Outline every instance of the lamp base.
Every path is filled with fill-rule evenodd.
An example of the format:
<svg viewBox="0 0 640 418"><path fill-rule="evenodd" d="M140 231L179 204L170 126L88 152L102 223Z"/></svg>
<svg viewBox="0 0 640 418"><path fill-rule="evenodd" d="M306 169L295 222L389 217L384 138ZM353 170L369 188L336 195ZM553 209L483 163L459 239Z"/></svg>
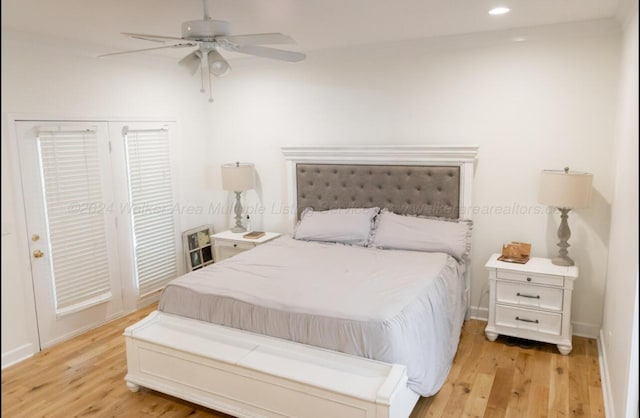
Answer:
<svg viewBox="0 0 640 418"><path fill-rule="evenodd" d="M555 257L551 260L553 265L564 266L573 266L576 264L575 263L570 257L566 256L557 256L559 257Z"/></svg>
<svg viewBox="0 0 640 418"><path fill-rule="evenodd" d="M231 232L236 233L247 232L246 228L242 224L242 213L241 196L241 192L235 192L236 197L236 201L234 210L235 214L235 225L231 228Z"/></svg>
<svg viewBox="0 0 640 418"><path fill-rule="evenodd" d="M231 232L236 233L238 233L247 232L246 228L245 228L241 226L235 226L231 228Z"/></svg>
<svg viewBox="0 0 640 418"><path fill-rule="evenodd" d="M568 219L568 212L571 210L567 208L559 208L561 215L561 222L558 231L558 237L561 241L556 245L560 248L558 256L554 257L552 260L552 264L560 266L572 266L576 263L568 256L568 247L571 245L567 243L571 235L571 232L567 221Z"/></svg>

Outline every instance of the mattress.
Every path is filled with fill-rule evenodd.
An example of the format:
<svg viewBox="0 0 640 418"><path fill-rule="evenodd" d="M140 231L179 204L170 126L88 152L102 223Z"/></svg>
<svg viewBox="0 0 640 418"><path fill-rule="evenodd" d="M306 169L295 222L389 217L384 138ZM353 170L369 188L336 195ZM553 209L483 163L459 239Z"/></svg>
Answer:
<svg viewBox="0 0 640 418"><path fill-rule="evenodd" d="M282 237L205 268L191 272L169 283L162 294L159 309L164 312L320 347L390 363L404 364L407 368L410 388L424 396L434 395L445 381L456 352L466 306L463 275L464 266L447 254L378 249L295 240L288 237Z"/></svg>

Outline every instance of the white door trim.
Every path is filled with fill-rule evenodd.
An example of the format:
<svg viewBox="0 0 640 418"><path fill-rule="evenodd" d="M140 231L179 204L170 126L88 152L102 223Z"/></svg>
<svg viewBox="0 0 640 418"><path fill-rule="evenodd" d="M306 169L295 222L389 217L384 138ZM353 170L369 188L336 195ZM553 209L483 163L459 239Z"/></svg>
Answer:
<svg viewBox="0 0 640 418"><path fill-rule="evenodd" d="M21 119L12 114L7 115L8 120L7 127L9 138L8 146L11 163L11 170L13 177L13 185L15 217L15 224L14 233L18 248L17 251L20 255L18 262L19 266L18 273L22 279L22 283L25 295L24 306L25 321L28 325L27 330L27 334L33 351L31 355L41 350L36 314L35 295L33 287L33 280L29 252L28 233L20 164L20 157L18 151L18 139L16 133L17 122L21 122Z"/></svg>

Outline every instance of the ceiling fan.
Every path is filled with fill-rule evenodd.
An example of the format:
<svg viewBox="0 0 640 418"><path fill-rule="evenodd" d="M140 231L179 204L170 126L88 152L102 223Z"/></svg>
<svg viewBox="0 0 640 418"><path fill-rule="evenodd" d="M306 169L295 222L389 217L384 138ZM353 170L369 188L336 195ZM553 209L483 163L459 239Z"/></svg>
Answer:
<svg viewBox="0 0 640 418"><path fill-rule="evenodd" d="M103 57L163 49L196 47L196 49L180 60L179 64L194 74L200 69L201 77L201 92L205 92L204 85L206 72L208 77L209 102L213 102L211 90L211 75L218 77L226 75L230 69L230 65L218 51L223 50L274 59L291 62L297 62L305 59L305 54L262 46L262 45L285 44L291 44L295 43L294 39L281 33L268 33L237 35L231 35L231 26L227 21L214 20L210 17L208 0L203 0L204 16L202 20L195 20L182 23L182 37L156 35L132 33L122 33L131 38L165 44L169 41L173 44L148 48L124 51L105 54L98 56Z"/></svg>

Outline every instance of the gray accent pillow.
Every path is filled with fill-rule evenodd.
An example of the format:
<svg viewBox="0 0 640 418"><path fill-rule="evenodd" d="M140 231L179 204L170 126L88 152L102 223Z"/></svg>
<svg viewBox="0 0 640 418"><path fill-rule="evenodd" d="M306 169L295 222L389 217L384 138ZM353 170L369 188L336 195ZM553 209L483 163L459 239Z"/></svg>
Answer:
<svg viewBox="0 0 640 418"><path fill-rule="evenodd" d="M311 208L307 208L302 212L300 220L292 237L301 240L331 242L362 246L366 246L369 242L370 237L373 230L374 220L380 209L378 206L371 208L359 208L335 209L324 211L315 211Z"/></svg>
<svg viewBox="0 0 640 418"><path fill-rule="evenodd" d="M459 260L468 257L470 251L472 226L471 221L465 220L446 220L394 214L385 209L377 217L372 240L369 246L377 248L411 250L430 252L441 252L449 254Z"/></svg>

